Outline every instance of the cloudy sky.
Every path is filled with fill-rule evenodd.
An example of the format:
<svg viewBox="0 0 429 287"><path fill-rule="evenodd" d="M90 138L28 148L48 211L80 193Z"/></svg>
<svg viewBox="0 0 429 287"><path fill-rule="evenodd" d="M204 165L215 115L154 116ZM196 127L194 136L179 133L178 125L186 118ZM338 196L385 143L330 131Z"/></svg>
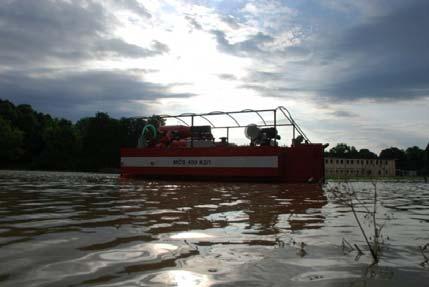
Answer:
<svg viewBox="0 0 429 287"><path fill-rule="evenodd" d="M313 142L346 142L360 148L368 147L375 151L391 146L407 147L413 145L424 147L429 140L429 1L397 0L299 0L270 1L218 0L183 1L141 0L0 0L0 98L10 100L16 104L27 103L39 111L74 120L102 110L116 117L162 113L203 112L252 108L270 108L282 105L287 106Z"/></svg>

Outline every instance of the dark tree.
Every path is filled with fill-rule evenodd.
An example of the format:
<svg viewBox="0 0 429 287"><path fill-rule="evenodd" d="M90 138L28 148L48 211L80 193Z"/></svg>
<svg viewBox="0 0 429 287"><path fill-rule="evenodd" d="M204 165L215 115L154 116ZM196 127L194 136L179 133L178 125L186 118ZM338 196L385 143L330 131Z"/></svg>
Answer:
<svg viewBox="0 0 429 287"><path fill-rule="evenodd" d="M119 151L121 140L121 127L118 120L110 118L108 114L99 112L94 117L90 117L79 120L76 125L81 135L82 146L81 155L81 167L86 170L89 170L105 168L119 167Z"/></svg>
<svg viewBox="0 0 429 287"><path fill-rule="evenodd" d="M77 168L79 153L81 146L77 131L71 122L63 119L61 120L53 120L44 130L42 136L44 143L44 149L36 159L34 162L35 167L44 169L67 170L73 170Z"/></svg>
<svg viewBox="0 0 429 287"><path fill-rule="evenodd" d="M327 156L339 158L356 158L358 157L358 153L355 147L354 146L350 146L344 143L340 143L335 146L336 147L331 148L327 155Z"/></svg>
<svg viewBox="0 0 429 287"><path fill-rule="evenodd" d="M5 120L6 120L11 124L15 126L16 125L17 117L17 111L15 106L9 101L4 101L0 99L0 117L1 117Z"/></svg>
<svg viewBox="0 0 429 287"><path fill-rule="evenodd" d="M15 167L24 168L62 170L88 170L95 171L107 168L119 168L119 152L121 147L136 147L138 139L144 126L149 123L158 127L166 123L158 116L153 116L146 121L138 118L125 118L117 119L111 118L108 114L99 112L93 117L87 117L80 120L75 124L67 120L54 118L49 115L37 112L29 105L15 105L9 101L0 99L0 168ZM381 159L397 159L397 168L407 170L415 170L422 174L428 165L429 143L426 152L418 147L411 147L404 151L394 147L383 150L380 154ZM325 156L341 158L355 158L374 159L378 156L367 149L358 150L354 147L341 142L327 152Z"/></svg>
<svg viewBox="0 0 429 287"><path fill-rule="evenodd" d="M147 122L141 119L129 118L121 118L119 122L121 135L121 147L136 147L137 143L137 139L138 139L143 129Z"/></svg>
<svg viewBox="0 0 429 287"><path fill-rule="evenodd" d="M385 149L380 152L380 156L378 156L382 159L391 159L396 160L396 168L402 170L406 168L406 156L404 151L398 148L394 147L390 147L390 148Z"/></svg>
<svg viewBox="0 0 429 287"><path fill-rule="evenodd" d="M360 149L358 153L359 157L359 158L368 159L376 159L377 157L377 155L369 150L370 149Z"/></svg>
<svg viewBox="0 0 429 287"><path fill-rule="evenodd" d="M425 164L424 173L426 183L427 182L429 175L429 143L428 143L425 150L424 162Z"/></svg>
<svg viewBox="0 0 429 287"><path fill-rule="evenodd" d="M406 155L406 169L411 170L415 170L419 173L423 173L424 163L424 158L425 154L424 150L423 150L416 146L414 146L406 149L405 153Z"/></svg>
<svg viewBox="0 0 429 287"><path fill-rule="evenodd" d="M16 128L12 126L8 121L4 119L0 116L0 166L7 166L12 162L17 160L20 158L23 151L21 147L23 140L23 132Z"/></svg>

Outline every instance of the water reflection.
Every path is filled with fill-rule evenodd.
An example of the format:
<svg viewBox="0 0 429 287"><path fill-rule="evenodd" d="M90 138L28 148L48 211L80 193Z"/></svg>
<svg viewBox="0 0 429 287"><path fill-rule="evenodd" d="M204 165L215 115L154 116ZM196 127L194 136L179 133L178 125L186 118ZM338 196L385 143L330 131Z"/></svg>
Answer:
<svg viewBox="0 0 429 287"><path fill-rule="evenodd" d="M217 228L223 228L234 223L243 223L244 233L266 235L279 233L281 229L296 230L310 228L318 228L322 226L324 218L318 211L327 203L326 199L320 186L316 185L298 185L238 184L194 183L184 182L173 185L156 182L151 183L134 181L122 181L120 189L122 200L134 200L137 204L133 207L122 207L124 212L132 216L144 217L145 221L142 225L150 227L150 234L162 234L170 232L178 232L186 230ZM137 193L132 192L133 187L137 189ZM283 218L280 227L279 218ZM283 216L287 215L285 221ZM143 187L148 184L148 188Z"/></svg>
<svg viewBox="0 0 429 287"><path fill-rule="evenodd" d="M323 190L317 185L294 185L234 183L178 182L123 180L114 175L68 173L16 172L0 171L0 262L9 262L0 266L0 281L2 286L86 286L91 285L114 286L206 286L219 284L232 285L275 285L286 278L291 285L312 281L329 282L360 277L360 267L343 268L347 265L353 265L353 257L347 258L335 245L346 235L359 243L360 234L356 233L353 220L344 208L328 201ZM427 188L420 186L406 199L393 186L386 184L380 191L386 209L397 210L394 224L386 226L407 226L406 232L392 235L392 250L388 259L390 264L405 265L412 263L403 259L413 253L412 244L429 239L425 231L429 231L422 223L427 223L429 192ZM307 254L303 259L297 255L295 241L308 243ZM407 247L399 247L406 237Z"/></svg>

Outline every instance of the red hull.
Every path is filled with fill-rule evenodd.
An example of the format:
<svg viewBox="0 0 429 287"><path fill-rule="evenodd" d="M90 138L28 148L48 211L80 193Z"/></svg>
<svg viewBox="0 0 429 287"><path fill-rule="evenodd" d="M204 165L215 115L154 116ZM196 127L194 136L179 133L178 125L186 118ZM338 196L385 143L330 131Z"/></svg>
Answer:
<svg viewBox="0 0 429 287"><path fill-rule="evenodd" d="M129 177L176 179L182 179L234 180L278 182L322 182L324 178L324 171L323 148L322 144L303 144L292 147L273 147L269 146L257 147L233 147L187 148L127 148L121 149L121 177Z"/></svg>

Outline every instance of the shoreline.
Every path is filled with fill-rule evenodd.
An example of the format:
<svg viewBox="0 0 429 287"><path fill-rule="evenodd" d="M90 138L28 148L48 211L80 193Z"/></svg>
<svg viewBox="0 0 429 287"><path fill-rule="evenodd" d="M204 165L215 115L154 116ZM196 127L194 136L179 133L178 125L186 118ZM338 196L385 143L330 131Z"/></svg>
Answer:
<svg viewBox="0 0 429 287"><path fill-rule="evenodd" d="M24 171L45 172L52 172L77 173L90 173L111 174L115 174L119 175L120 173L120 169L118 168L105 168L98 170L49 170L39 169L19 168L14 168L9 167L5 168L0 168L0 171Z"/></svg>
<svg viewBox="0 0 429 287"><path fill-rule="evenodd" d="M404 181L421 182L425 183L425 180L423 176L395 176L391 177L351 177L347 178L335 177L326 177L326 181L337 182L350 182L363 181L367 182L374 181ZM53 172L76 173L84 173L88 174L90 173L107 174L111 174L120 175L120 168L105 168L97 170L47 170L41 169L19 168L14 168L8 167L6 168L0 168L0 171L19 171L26 172L24 171L45 172Z"/></svg>

